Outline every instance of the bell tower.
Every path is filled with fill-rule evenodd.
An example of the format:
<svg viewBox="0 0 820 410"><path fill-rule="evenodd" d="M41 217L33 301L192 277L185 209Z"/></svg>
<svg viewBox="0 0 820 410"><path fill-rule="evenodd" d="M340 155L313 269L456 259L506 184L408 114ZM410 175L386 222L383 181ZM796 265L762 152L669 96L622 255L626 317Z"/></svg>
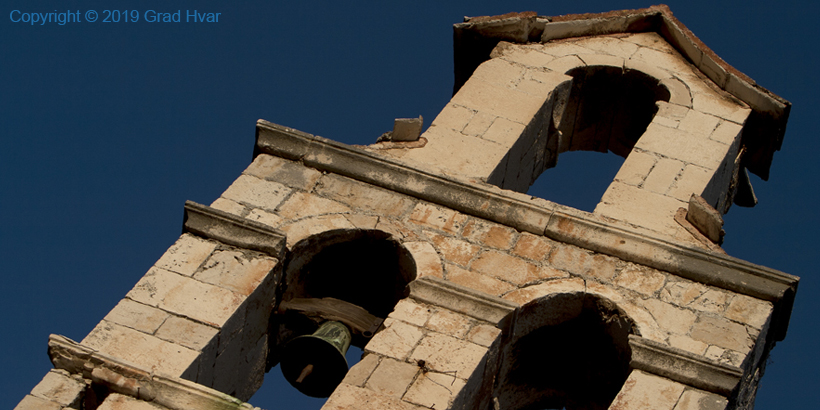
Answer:
<svg viewBox="0 0 820 410"><path fill-rule="evenodd" d="M455 27L455 84L453 97L422 134L421 119L397 120L395 128L371 146L351 146L262 120L257 123L254 161L211 205L186 202L181 236L87 337L78 342L52 334L48 352L55 367L16 408L133 409L253 408L246 402L260 387L267 371L284 371L288 380L307 395L330 396L323 409L456 409L511 410L541 408L637 410L750 409L770 350L785 337L799 278L728 256L722 249L722 216L733 205L752 206L757 202L747 172L767 178L773 154L781 145L790 105L720 59L662 5L646 9L553 17L524 13L466 19ZM562 153L581 150L609 152L625 161L592 213L525 194L539 175L558 165ZM349 344L364 349L362 360L348 369L337 361Z"/></svg>

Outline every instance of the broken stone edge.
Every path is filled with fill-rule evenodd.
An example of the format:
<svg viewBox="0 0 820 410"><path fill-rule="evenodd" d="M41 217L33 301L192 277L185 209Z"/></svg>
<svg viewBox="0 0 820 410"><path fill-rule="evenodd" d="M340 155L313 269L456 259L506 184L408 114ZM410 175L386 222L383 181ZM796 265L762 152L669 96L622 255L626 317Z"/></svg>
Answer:
<svg viewBox="0 0 820 410"><path fill-rule="evenodd" d="M554 40L577 37L626 33L655 32L663 37L699 70L723 90L749 105L753 111L744 129L743 143L749 148L749 155L744 160L746 166L763 180L767 180L774 151L780 151L792 103L762 87L749 77L727 63L718 56L673 15L667 5L657 5L645 9L625 10L594 14L577 14L552 17L538 16L531 12L506 14L501 16L472 18L463 23L454 25L454 57L455 79L454 94L467 80L478 65L489 59L490 52L499 41L521 42L548 42Z"/></svg>
<svg viewBox="0 0 820 410"><path fill-rule="evenodd" d="M496 325L499 329L506 330L510 323L511 315L519 306L510 301L459 285L434 276L428 276L416 280L410 283L410 297L420 302L442 307Z"/></svg>
<svg viewBox="0 0 820 410"><path fill-rule="evenodd" d="M154 373L92 350L66 337L58 335L50 335L48 345L49 356L55 368L65 370L73 374L80 374L84 378L106 386L112 391L173 410L205 409L224 410L253 410L257 408L231 396L184 379Z"/></svg>
<svg viewBox="0 0 820 410"><path fill-rule="evenodd" d="M284 233L261 223L244 218L204 205L191 201L186 201L184 208L183 232L188 232L228 244L265 253L274 257L281 259L285 252L286 237Z"/></svg>
<svg viewBox="0 0 820 410"><path fill-rule="evenodd" d="M772 321L772 335L777 342L785 337L799 278L773 269L757 265L729 256L683 246L625 227L616 227L598 222L592 215L581 211L564 211L562 206L545 201L528 202L491 187L430 173L352 146L265 121L257 121L255 154L264 153L300 162L307 166L323 171L334 173L447 207L463 213L507 225L521 231L531 233L672 273L682 277L772 302L775 306Z"/></svg>
<svg viewBox="0 0 820 410"><path fill-rule="evenodd" d="M629 335L629 343L632 350L632 357L630 365L633 369L641 370L707 391L725 396L732 394L744 374L740 368L711 361L701 356L633 335Z"/></svg>

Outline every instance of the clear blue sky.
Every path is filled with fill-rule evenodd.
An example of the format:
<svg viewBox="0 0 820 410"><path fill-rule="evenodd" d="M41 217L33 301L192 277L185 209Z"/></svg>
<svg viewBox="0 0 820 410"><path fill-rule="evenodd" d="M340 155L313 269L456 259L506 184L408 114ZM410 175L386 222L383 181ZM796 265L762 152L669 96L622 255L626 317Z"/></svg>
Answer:
<svg viewBox="0 0 820 410"><path fill-rule="evenodd" d="M120 10L140 10L140 22L102 23L103 13L112 1L4 1L0 7L0 264L4 286L0 287L1 348L0 408L12 408L51 368L45 349L50 332L81 340L179 236L185 199L210 204L251 161L255 121L260 118L347 143L367 144L392 127L393 118L423 115L429 122L448 101L452 90L452 25L469 16L532 10L544 16L647 7L650 3L629 1L381 2L364 3L336 2L261 2L239 5L210 1L122 2ZM757 409L820 409L816 317L820 301L814 270L818 227L817 141L813 125L818 113L818 3L795 5L780 1L682 1L669 4L674 14L720 56L763 86L794 103L782 151L776 154L769 182L753 180L761 204L752 209L733 208L726 218L726 249L731 255L802 277L787 339L776 347L758 396ZM10 11L49 12L98 10L98 22L36 25L11 22ZM218 23L146 23L143 12L154 7L159 11L194 10L221 13ZM270 396L284 397L290 386L276 386L272 376L252 403L263 408L318 408L318 404L275 405ZM567 204L594 204L604 190L595 188L576 199L551 193L543 196Z"/></svg>

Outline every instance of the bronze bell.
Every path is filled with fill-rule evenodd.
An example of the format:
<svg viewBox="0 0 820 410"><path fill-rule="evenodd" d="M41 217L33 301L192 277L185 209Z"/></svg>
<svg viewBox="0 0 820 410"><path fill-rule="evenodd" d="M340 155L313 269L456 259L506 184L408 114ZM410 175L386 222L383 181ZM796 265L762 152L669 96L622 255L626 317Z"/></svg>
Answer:
<svg viewBox="0 0 820 410"><path fill-rule="evenodd" d="M286 344L283 350L280 365L284 376L288 382L305 395L322 398L329 396L342 380L348 371L348 366L345 356L351 341L351 332L345 325L337 321L326 321L313 334L296 337Z"/></svg>

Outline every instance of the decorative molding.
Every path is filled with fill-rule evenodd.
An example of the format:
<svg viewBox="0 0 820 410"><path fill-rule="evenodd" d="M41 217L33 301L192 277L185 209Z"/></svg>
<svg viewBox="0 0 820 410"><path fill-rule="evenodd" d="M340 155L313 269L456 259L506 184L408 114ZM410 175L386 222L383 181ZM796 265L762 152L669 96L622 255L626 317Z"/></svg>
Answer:
<svg viewBox="0 0 820 410"><path fill-rule="evenodd" d="M644 371L704 390L725 396L729 396L737 386L743 375L742 369L736 367L713 362L701 356L636 336L630 334L629 341L632 352L632 359L630 364L632 368Z"/></svg>
<svg viewBox="0 0 820 410"><path fill-rule="evenodd" d="M269 226L191 201L186 201L183 228L183 232L189 232L235 246L259 251L281 259L284 254L286 239L285 234Z"/></svg>
<svg viewBox="0 0 820 410"><path fill-rule="evenodd" d="M92 350L72 340L60 335L50 335L48 345L49 355L55 368L65 370L73 374L79 374L84 378L106 386L112 391L173 410L205 409L224 410L255 410L253 406L231 396L188 380L156 374Z"/></svg>
<svg viewBox="0 0 820 410"><path fill-rule="evenodd" d="M484 321L495 324L498 328L505 330L510 323L511 313L517 309L518 305L512 302L444 280L434 276L427 276L410 283L410 297L420 302L442 307Z"/></svg>

